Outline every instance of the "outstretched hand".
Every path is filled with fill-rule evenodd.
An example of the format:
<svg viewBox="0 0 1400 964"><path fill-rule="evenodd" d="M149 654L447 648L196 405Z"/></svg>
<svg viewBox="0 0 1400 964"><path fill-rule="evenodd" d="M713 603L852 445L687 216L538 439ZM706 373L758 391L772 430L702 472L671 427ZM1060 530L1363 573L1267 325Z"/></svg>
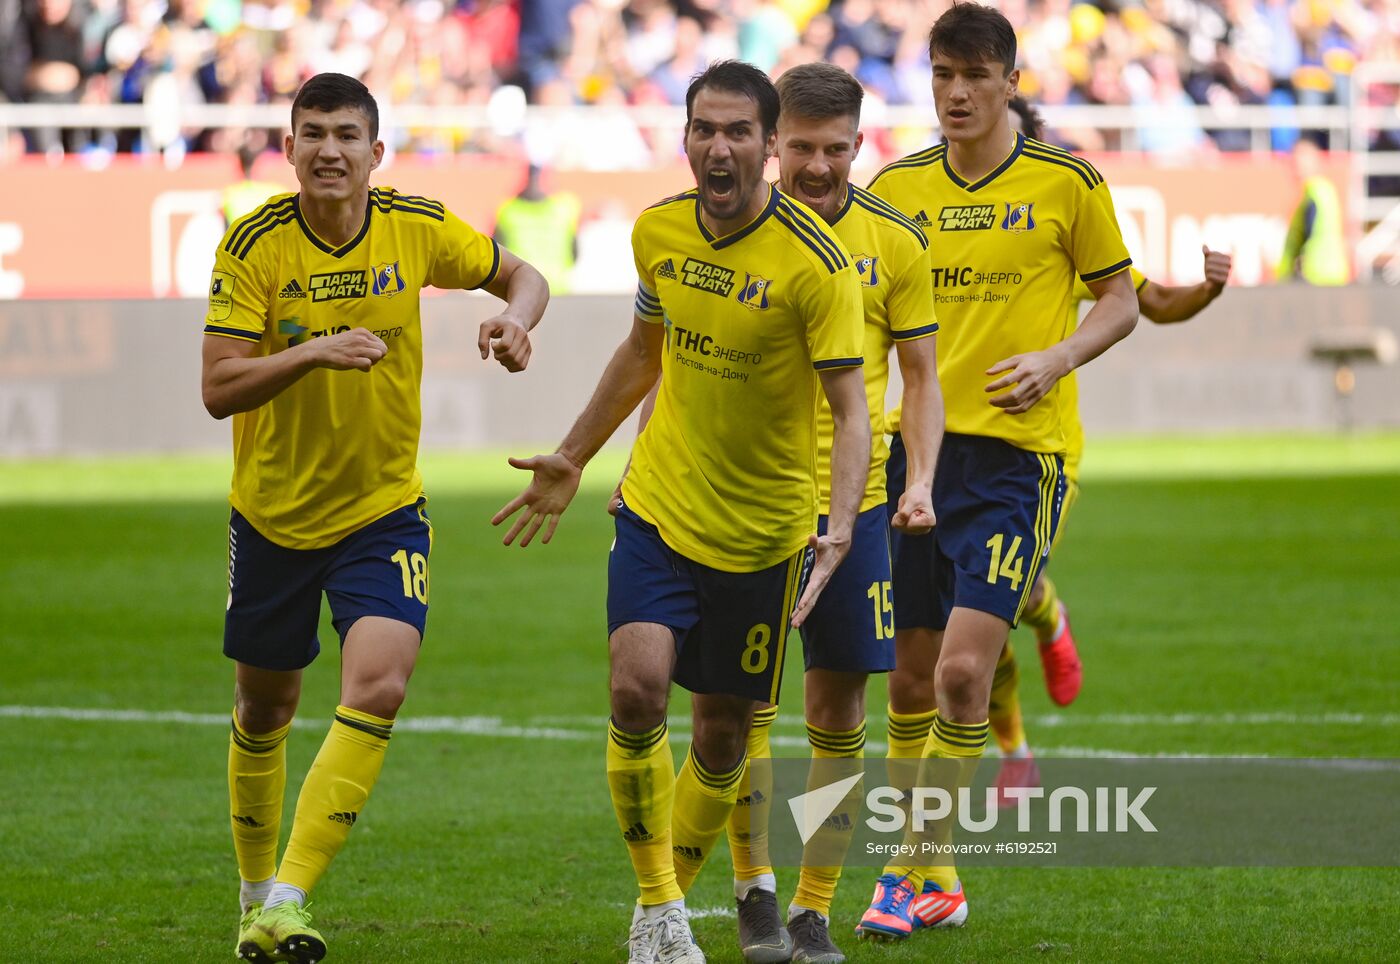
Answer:
<svg viewBox="0 0 1400 964"><path fill-rule="evenodd" d="M531 356L532 348L527 330L520 324L503 316L496 316L482 323L479 330L478 345L483 361L488 358L489 353L494 353L496 360L509 372L519 372L525 369Z"/></svg>
<svg viewBox="0 0 1400 964"><path fill-rule="evenodd" d="M566 456L558 452L525 459L510 458L508 462L512 467L533 473L533 479L523 492L500 509L491 519L492 526L498 526L519 510L524 509L504 536L503 544L510 545L523 530L520 546L527 547L542 527L546 527L541 542L549 544L562 514L568 506L576 492L581 478L582 468Z"/></svg>
<svg viewBox="0 0 1400 964"><path fill-rule="evenodd" d="M987 385L983 391L990 393L1011 389L990 399L990 404L1003 409L1009 414L1022 414L1038 403L1069 370L1054 350L1044 350L1015 355L1000 361L985 372L989 376L1007 372L1003 377Z"/></svg>
<svg viewBox="0 0 1400 964"><path fill-rule="evenodd" d="M815 534L809 536L808 546L815 552L814 562L804 591L792 615L790 625L794 628L799 628L813 609L818 598L836 569L845 557L850 547L850 538L838 541L827 535L819 536Z"/></svg>

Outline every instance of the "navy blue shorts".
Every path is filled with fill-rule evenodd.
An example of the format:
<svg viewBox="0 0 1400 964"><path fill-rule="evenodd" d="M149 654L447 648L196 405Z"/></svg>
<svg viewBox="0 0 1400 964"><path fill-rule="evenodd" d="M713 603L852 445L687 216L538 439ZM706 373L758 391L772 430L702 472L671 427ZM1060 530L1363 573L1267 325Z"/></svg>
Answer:
<svg viewBox="0 0 1400 964"><path fill-rule="evenodd" d="M925 628L943 630L954 606L991 613L1016 626L1040 569L1049 554L1066 490L1061 456L1026 451L996 438L945 433L938 460L932 496L937 526L926 536L911 536L891 530L895 620L898 629ZM900 436L894 435L887 470L888 507L892 513L905 484L906 455Z"/></svg>
<svg viewBox="0 0 1400 964"><path fill-rule="evenodd" d="M236 661L269 670L296 670L308 666L321 651L317 634L323 590L327 597L341 645L354 622L364 616L382 616L415 626L421 637L425 628L429 590L428 561L431 545L431 527L421 498L416 504L402 507L372 522L330 547L308 550L287 549L265 538L236 510L232 510L229 531L229 563L230 591L225 621L224 654Z"/></svg>
<svg viewBox="0 0 1400 964"><path fill-rule="evenodd" d="M895 623L891 595L891 566L887 507L880 505L860 513L855 521L850 551L827 584L800 631L804 646L804 667L847 672L887 672L895 667L894 634ZM827 533L828 516L819 517L818 534Z"/></svg>
<svg viewBox="0 0 1400 964"><path fill-rule="evenodd" d="M810 550L804 547L787 560L758 572L736 573L714 569L681 555L666 544L655 527L622 504L615 518L616 537L610 554L607 608L609 635L625 624L642 622L664 625L672 630L677 650L673 681L694 693L722 693L770 703L778 703L789 623L810 567Z"/></svg>

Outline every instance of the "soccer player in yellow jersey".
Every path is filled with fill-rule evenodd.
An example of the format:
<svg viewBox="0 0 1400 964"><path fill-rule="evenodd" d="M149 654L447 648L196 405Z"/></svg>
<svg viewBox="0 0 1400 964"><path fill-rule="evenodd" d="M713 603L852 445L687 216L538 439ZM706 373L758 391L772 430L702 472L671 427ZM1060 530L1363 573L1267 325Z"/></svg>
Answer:
<svg viewBox="0 0 1400 964"><path fill-rule="evenodd" d="M888 526L923 534L933 525L931 490L943 415L936 371L935 336L938 327L933 308L926 237L912 221L870 193L849 183L849 170L864 140L858 128L863 91L855 77L830 63L811 63L788 69L777 82L781 102L777 144L781 188L829 224L854 261L860 280L865 322L863 373L872 429L871 462L850 551L803 625L805 717L814 760L811 779L826 786L861 770L865 738L865 687L869 672L889 672L895 664ZM788 940L776 904L776 879L766 853L766 827L772 786L762 787L763 767L757 766L745 781L729 827L741 950L748 962L817 961L832 964L846 960L829 936L829 912L863 795L858 784L829 819L829 826L809 848L786 917ZM884 411L891 351L896 350L904 386L903 407L909 456L906 488L897 505L886 505ZM819 533L826 529L833 425L829 406L822 403L818 415ZM770 758L769 730L777 707L767 707L757 715L747 743L751 760Z"/></svg>
<svg viewBox="0 0 1400 964"><path fill-rule="evenodd" d="M534 473L531 484L492 519L498 524L523 508L504 539L527 544L542 527L547 541L576 491L583 467L663 374L652 415L638 439L622 490L609 566L610 719L606 755L609 790L641 891L628 940L630 961L703 962L685 917L683 894L728 822L746 766L746 740L756 702L777 703L789 627L801 625L849 547L866 480L871 441L861 367L863 338L859 280L848 255L825 222L763 181L764 161L773 153L780 102L766 74L746 63L723 60L699 75L688 88L685 148L698 188L649 207L635 223L633 246L639 281L632 332L614 355L588 405L556 453L511 462ZM824 393L834 420L829 521L825 534L817 536L816 407ZM671 679L691 691L695 732L684 764L676 775L665 723Z"/></svg>
<svg viewBox="0 0 1400 964"><path fill-rule="evenodd" d="M894 162L876 176L870 190L927 228L932 255L931 279L940 325L940 375L947 420L932 497L938 525L928 537L893 533L896 666L890 678L890 756L954 760L938 769L968 781L985 747L993 670L1050 547L1063 493L1062 456L1066 448L1056 389L1058 381L1132 331L1138 306L1127 269L1131 264L1099 174L1086 161L1013 132L1007 118L1008 101L1017 93L1016 34L1003 14L977 3L956 3L936 20L929 37L935 106L947 143ZM967 917L967 903L953 866L887 865L858 930L864 937L903 938L919 927L959 925ZM1082 277L1099 300L1072 334L1067 322L1074 276ZM944 820L936 833L946 839L952 821ZM903 440L892 442L892 466ZM891 474L891 491L903 481Z"/></svg>
<svg viewBox="0 0 1400 964"><path fill-rule="evenodd" d="M1042 567L1026 605L1023 620L1035 633L1049 695L1057 705L1067 706L1076 698L1082 683L1082 668L1069 624L1068 613L1046 568ZM997 781L1001 806L1014 806L1015 798L1003 792L1010 787L1039 786L1039 775L1026 740L1017 691L1019 670L1012 645L1008 642L997 664L991 693L990 725L1003 754ZM1228 281L1232 263L1231 255L1202 246L1204 281L1189 286L1165 286L1152 282L1134 268L1130 268L1142 315L1158 325L1190 320L1218 297ZM1051 548L1059 545L1070 510L1077 500L1079 467L1085 439L1079 416L1077 382L1073 372L1059 383L1060 401L1066 444L1064 467L1066 494ZM1011 126L1027 137L1041 140L1043 123L1035 107L1019 95L1009 103ZM1095 299L1085 282L1076 278L1069 322L1071 328L1078 322L1079 304Z"/></svg>
<svg viewBox="0 0 1400 964"><path fill-rule="evenodd" d="M378 777L394 722L419 651L427 614L431 536L417 461L422 361L419 291L426 286L484 289L507 302L503 311L480 326L478 343L484 360L490 351L510 371L524 370L530 355L528 331L540 320L549 288L538 272L431 200L368 184L382 156L376 102L361 82L337 73L308 79L293 103L285 151L299 181L299 193L279 196L232 224L216 254L204 331L202 385L204 405L216 419L233 415L234 465L224 652L237 663L228 773L233 836L242 884L238 957L250 961L319 962L327 948L305 909L308 894L346 840ZM302 786L288 845L279 866L277 855L286 774L285 741L299 699L303 670L318 654L317 628L324 591L342 647L340 700L329 732Z"/></svg>

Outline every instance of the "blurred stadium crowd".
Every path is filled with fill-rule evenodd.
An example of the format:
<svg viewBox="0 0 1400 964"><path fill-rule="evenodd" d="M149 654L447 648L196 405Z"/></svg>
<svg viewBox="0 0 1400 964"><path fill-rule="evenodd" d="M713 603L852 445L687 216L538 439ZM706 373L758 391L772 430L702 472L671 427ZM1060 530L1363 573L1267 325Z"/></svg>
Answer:
<svg viewBox="0 0 1400 964"><path fill-rule="evenodd" d="M338 71L361 77L384 104L442 107L472 105L518 111L524 105L680 105L690 77L712 59L738 56L777 74L793 64L824 58L849 69L864 83L874 106L931 104L926 28L950 0L456 0L0 0L0 92L13 103L288 104L301 82L318 71ZM1019 28L1023 91L1042 104L1128 105L1156 119L1192 106L1346 104L1353 67L1362 60L1400 61L1400 0L1001 0L1000 7ZM572 137L565 114L525 151L558 166L646 167L677 150L675 131L641 128L626 110L601 110L587 117ZM523 143L488 125L394 130L394 149L422 153L513 152ZM1141 126L1136 146L1155 152L1249 149L1247 131L1204 131L1185 117L1179 123ZM153 150L150 131L95 132L27 131L25 150ZM237 151L247 135L234 129L175 131L183 150ZM1114 132L1090 128L1058 132L1058 139L1085 150L1118 148ZM1273 148L1288 148L1288 131L1274 131ZM1395 103L1393 88L1378 95Z"/></svg>

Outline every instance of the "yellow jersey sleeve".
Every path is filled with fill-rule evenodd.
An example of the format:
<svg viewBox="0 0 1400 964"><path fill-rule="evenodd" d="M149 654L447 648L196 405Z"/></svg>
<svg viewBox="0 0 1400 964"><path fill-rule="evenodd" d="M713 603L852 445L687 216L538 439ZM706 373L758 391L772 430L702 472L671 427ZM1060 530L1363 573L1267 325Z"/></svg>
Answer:
<svg viewBox="0 0 1400 964"><path fill-rule="evenodd" d="M1111 197L1103 182L1090 190L1079 205L1069 231L1069 252L1078 277L1086 282L1107 278L1128 268L1132 263L1122 239L1121 232L1114 214Z"/></svg>
<svg viewBox="0 0 1400 964"><path fill-rule="evenodd" d="M442 214L442 223L437 235L437 249L426 279L427 283L442 289L477 289L489 284L496 276L500 267L500 249L494 240L480 232L437 203L398 195L395 203L411 202L422 208L431 203Z"/></svg>
<svg viewBox="0 0 1400 964"><path fill-rule="evenodd" d="M209 289L204 332L208 334L256 342L261 340L266 329L271 285L269 281L273 267L265 256L267 246L256 246L257 239L294 218L294 195L282 195L273 198L244 217L233 222L218 246Z"/></svg>

